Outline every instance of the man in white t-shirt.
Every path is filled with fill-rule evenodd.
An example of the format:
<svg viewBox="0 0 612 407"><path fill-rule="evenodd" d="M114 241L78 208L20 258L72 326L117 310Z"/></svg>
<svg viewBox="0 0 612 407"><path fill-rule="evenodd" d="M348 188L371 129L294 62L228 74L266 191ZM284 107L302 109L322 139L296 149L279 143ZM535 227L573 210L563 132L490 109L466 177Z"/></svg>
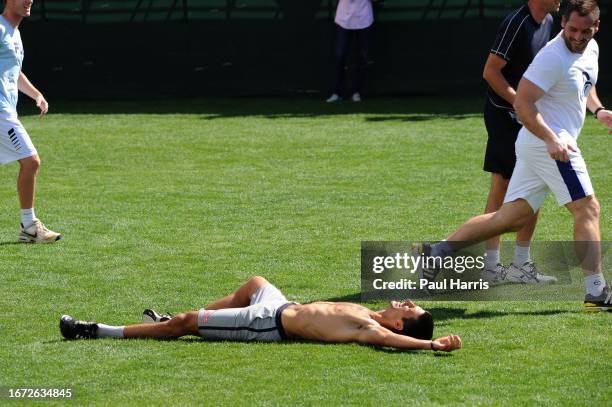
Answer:
<svg viewBox="0 0 612 407"><path fill-rule="evenodd" d="M472 218L441 243L416 248L423 256L437 257L451 255L458 249L503 233L519 230L539 208L550 190L560 205L564 205L574 216L574 239L585 277L586 294L584 304L588 310L612 310L612 289L606 285L602 272L599 221L599 206L584 161L576 142L583 125L587 107L607 128L612 128L612 111L605 109L597 96L595 86L598 75L598 46L593 37L599 28L599 8L595 0L570 0L562 20L563 30L539 52L520 81L514 107L523 126L519 133L516 144L517 161L502 207L496 212ZM426 279L434 280L439 270L424 269L419 272Z"/></svg>
<svg viewBox="0 0 612 407"><path fill-rule="evenodd" d="M361 93L365 80L367 62L369 39L369 29L374 20L372 2L372 0L339 0L335 17L336 29L336 79L333 93L326 101L330 103L341 101L344 93L345 68L352 41L357 41L358 54L356 72L349 90L353 102L361 102Z"/></svg>
<svg viewBox="0 0 612 407"><path fill-rule="evenodd" d="M17 188L21 209L21 231L19 235L19 241L29 243L51 243L60 239L62 235L46 228L44 224L35 216L34 205L36 178L40 164L40 158L27 132L19 120L16 109L19 90L34 99L41 112L41 116L48 112L48 104L41 92L36 88L32 84L21 70L24 52L18 27L23 18L29 16L33 0L4 0L5 6L0 19L0 163L5 164L18 161L20 165L20 170L17 183Z"/></svg>

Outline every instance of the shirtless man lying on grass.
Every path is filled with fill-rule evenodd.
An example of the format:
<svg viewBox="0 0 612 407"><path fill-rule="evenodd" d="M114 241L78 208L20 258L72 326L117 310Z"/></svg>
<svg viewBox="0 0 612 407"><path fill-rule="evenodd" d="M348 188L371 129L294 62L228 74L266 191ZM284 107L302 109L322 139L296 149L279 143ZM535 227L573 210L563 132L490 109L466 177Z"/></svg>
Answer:
<svg viewBox="0 0 612 407"><path fill-rule="evenodd" d="M249 280L234 292L203 309L181 313L172 317L160 314L152 310L145 310L142 324L123 326L112 326L93 322L77 321L67 314L60 318L60 330L65 339L89 339L110 337L119 338L178 338L185 335L196 335L204 339L242 341L259 341L308 340L336 343L353 342L402 349L450 351L463 347L461 340L456 334L432 340L433 328L433 319L431 314L409 300L398 302L393 301L386 309L376 312L358 304L339 302L316 302L304 304L288 301L280 291L263 277L257 276Z"/></svg>

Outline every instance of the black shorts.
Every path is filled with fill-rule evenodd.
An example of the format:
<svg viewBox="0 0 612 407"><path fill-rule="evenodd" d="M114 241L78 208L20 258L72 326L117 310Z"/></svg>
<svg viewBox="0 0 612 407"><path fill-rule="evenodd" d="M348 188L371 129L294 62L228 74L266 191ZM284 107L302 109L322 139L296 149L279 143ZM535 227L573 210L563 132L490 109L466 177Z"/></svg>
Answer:
<svg viewBox="0 0 612 407"><path fill-rule="evenodd" d="M516 162L515 145L518 133L522 126L515 118L515 113L509 110L497 108L487 99L484 110L484 118L488 136L483 169L488 172L497 173L501 174L505 179L510 179Z"/></svg>

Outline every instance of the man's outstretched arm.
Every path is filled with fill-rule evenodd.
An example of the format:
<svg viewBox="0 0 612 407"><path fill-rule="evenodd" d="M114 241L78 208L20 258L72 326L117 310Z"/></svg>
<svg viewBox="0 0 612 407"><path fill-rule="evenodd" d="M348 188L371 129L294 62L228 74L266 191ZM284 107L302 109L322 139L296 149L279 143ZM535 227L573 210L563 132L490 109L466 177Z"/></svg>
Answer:
<svg viewBox="0 0 612 407"><path fill-rule="evenodd" d="M383 327L371 325L357 329L355 340L360 343L403 349L422 350L451 351L462 347L461 339L456 335L451 335L433 340L423 340L403 335L397 334Z"/></svg>

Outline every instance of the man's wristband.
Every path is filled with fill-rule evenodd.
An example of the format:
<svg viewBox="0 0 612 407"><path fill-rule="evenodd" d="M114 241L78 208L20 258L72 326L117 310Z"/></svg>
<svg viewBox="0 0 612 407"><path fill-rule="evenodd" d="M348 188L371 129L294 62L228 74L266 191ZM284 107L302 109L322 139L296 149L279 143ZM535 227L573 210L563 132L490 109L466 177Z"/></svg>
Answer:
<svg viewBox="0 0 612 407"><path fill-rule="evenodd" d="M593 113L596 119L597 119L597 117L598 113L602 110L606 110L606 108L602 106L602 107L597 108Z"/></svg>
<svg viewBox="0 0 612 407"><path fill-rule="evenodd" d="M430 344L431 350L435 351L433 343L435 342L431 341L430 340Z"/></svg>

